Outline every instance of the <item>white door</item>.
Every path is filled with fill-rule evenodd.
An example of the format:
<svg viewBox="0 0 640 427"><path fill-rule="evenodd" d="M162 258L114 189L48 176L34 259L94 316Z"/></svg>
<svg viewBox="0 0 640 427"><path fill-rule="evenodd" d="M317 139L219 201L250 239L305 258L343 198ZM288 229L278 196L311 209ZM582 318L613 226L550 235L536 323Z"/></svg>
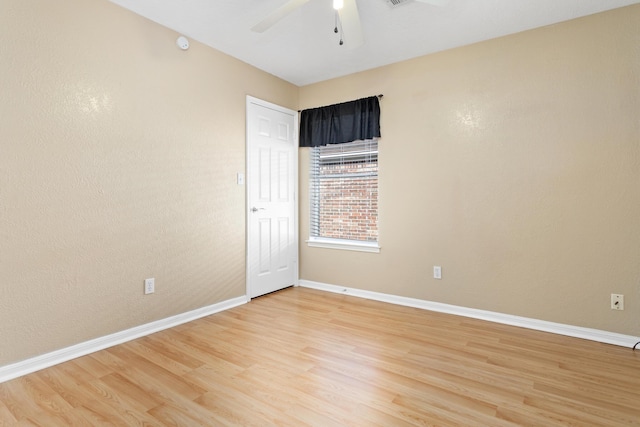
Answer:
<svg viewBox="0 0 640 427"><path fill-rule="evenodd" d="M297 157L298 125L297 112L251 97L247 97L247 222L248 226L247 247L247 294L252 298L290 286L297 284L298 274L297 254L298 254L296 193L297 189Z"/></svg>

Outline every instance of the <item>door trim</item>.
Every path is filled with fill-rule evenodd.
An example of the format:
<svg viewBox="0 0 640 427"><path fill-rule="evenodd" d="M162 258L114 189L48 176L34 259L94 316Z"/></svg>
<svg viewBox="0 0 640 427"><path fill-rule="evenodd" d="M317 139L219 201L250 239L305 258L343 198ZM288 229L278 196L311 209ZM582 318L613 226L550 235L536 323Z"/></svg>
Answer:
<svg viewBox="0 0 640 427"><path fill-rule="evenodd" d="M250 174L249 165L249 139L250 133L249 124L249 109L252 104L277 111L287 114L291 114L294 118L294 143L296 150L293 161L294 205L294 235L295 255L293 260L294 268L294 286L299 286L299 199L298 195L299 179L298 172L299 156L297 148L299 145L299 134L298 130L299 122L299 114L298 112L249 95L246 95L245 123L245 200L245 265L246 297L247 301L251 301L251 283L249 253L249 206L250 202L249 197Z"/></svg>

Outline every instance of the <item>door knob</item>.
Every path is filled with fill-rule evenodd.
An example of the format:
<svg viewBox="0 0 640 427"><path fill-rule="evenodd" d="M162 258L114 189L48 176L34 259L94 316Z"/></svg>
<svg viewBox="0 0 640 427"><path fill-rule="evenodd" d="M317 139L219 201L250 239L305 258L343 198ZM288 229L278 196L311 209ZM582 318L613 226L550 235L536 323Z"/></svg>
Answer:
<svg viewBox="0 0 640 427"><path fill-rule="evenodd" d="M250 210L255 213L256 212L259 210L265 210L265 208L258 208L254 207Z"/></svg>

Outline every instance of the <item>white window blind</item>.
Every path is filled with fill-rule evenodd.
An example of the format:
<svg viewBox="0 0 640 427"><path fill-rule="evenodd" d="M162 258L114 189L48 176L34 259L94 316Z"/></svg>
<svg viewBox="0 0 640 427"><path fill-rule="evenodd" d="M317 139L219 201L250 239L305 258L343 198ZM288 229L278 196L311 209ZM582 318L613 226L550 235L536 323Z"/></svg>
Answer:
<svg viewBox="0 0 640 427"><path fill-rule="evenodd" d="M310 187L311 202L310 217L310 242L322 240L338 240L350 242L377 243L378 237L378 140L366 140L311 148Z"/></svg>

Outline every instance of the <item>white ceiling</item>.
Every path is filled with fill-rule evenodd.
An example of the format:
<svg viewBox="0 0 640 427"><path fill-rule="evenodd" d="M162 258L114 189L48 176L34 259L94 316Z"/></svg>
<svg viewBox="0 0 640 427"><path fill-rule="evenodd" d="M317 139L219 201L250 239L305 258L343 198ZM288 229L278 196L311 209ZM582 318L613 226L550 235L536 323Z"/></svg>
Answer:
<svg viewBox="0 0 640 427"><path fill-rule="evenodd" d="M443 8L415 1L391 8L385 0L357 0L365 43L355 49L349 47L349 35L345 33L345 44L340 47L338 36L334 32L334 13L331 0L311 0L280 21L263 33L252 32L251 28L287 0L110 0L120 5L192 39L201 42L299 86L305 85L440 51L640 2L640 0L450 0Z"/></svg>

